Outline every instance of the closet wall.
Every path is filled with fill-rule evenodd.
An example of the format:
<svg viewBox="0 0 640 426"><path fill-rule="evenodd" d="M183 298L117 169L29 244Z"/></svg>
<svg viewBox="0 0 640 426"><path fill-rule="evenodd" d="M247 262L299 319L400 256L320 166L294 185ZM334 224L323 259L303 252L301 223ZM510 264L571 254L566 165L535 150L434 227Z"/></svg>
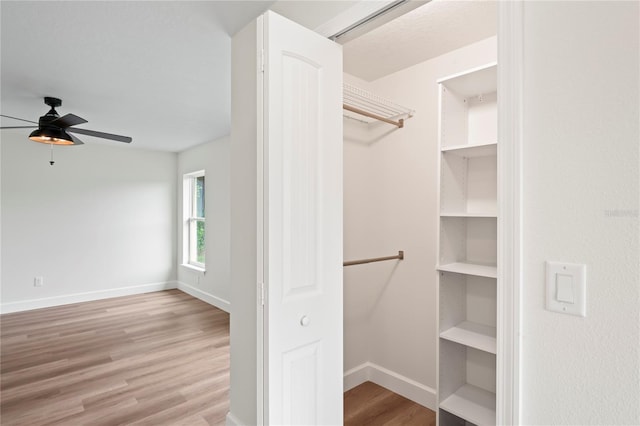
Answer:
<svg viewBox="0 0 640 426"><path fill-rule="evenodd" d="M402 129L378 121L368 125L349 119L344 119L344 255L346 260L393 255L404 249L406 259L346 267L344 271L345 385L346 390L369 379L430 408L435 408L436 368L436 321L437 177L438 87L436 79L495 61L497 57L496 37L487 39L413 66L371 82L365 82L345 73L345 81L416 111Z"/></svg>

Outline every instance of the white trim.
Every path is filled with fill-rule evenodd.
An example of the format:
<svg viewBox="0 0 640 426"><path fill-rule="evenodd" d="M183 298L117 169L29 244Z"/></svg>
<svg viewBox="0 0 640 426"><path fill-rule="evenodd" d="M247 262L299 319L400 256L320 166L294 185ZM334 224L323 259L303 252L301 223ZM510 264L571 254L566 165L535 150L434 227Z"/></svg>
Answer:
<svg viewBox="0 0 640 426"><path fill-rule="evenodd" d="M370 380L370 362L366 362L362 364L344 372L343 383L343 388L344 392L354 388L365 382Z"/></svg>
<svg viewBox="0 0 640 426"><path fill-rule="evenodd" d="M265 192L267 183L264 178L265 172L265 116L268 112L265 88L265 51L267 39L265 19L266 15L258 17L256 26L257 32L256 43L260 50L261 60L257 61L256 106L256 209L256 275L257 280L255 289L256 313L256 388L256 425L264 425L264 420L267 416L268 399L269 395L265 385L266 366L265 351L265 321L264 298L265 253L267 242L265 232Z"/></svg>
<svg viewBox="0 0 640 426"><path fill-rule="evenodd" d="M176 281L168 281L166 282L154 283L104 290L99 290L95 291L58 296L36 299L4 303L0 305L0 313L4 314L57 306L119 297L173 289L177 288Z"/></svg>
<svg viewBox="0 0 640 426"><path fill-rule="evenodd" d="M226 426L242 426L242 423L230 412L228 412L226 418Z"/></svg>
<svg viewBox="0 0 640 426"><path fill-rule="evenodd" d="M200 273L204 275L206 273L206 269L190 264L186 263L182 263L184 264L180 264L180 266L189 270Z"/></svg>
<svg viewBox="0 0 640 426"><path fill-rule="evenodd" d="M523 14L524 2L520 0L499 2L498 37L498 140L498 173L500 177L498 192L499 203L498 228L498 312L497 325L498 331L496 424L511 425L520 424L521 393L520 388L521 309L521 291L523 283L522 270L523 266L522 231L523 222L522 211L523 110L524 36Z"/></svg>
<svg viewBox="0 0 640 426"><path fill-rule="evenodd" d="M436 390L404 376L373 363L366 362L358 366L349 370L344 373L344 388L345 392L367 381L370 381L423 406L435 411L436 407Z"/></svg>
<svg viewBox="0 0 640 426"><path fill-rule="evenodd" d="M204 291L189 285L178 280L176 288L196 298L201 300L222 310L230 314L231 302Z"/></svg>
<svg viewBox="0 0 640 426"><path fill-rule="evenodd" d="M182 257L182 265L189 265L203 270L206 268L206 264L191 259L192 252L196 252L196 243L194 240L195 230L197 227L194 222L200 221L206 224L206 218L195 216L196 205L195 186L195 179L202 177L206 177L205 169L183 174L183 189L182 194L183 214L182 218L183 222L182 243L183 250Z"/></svg>

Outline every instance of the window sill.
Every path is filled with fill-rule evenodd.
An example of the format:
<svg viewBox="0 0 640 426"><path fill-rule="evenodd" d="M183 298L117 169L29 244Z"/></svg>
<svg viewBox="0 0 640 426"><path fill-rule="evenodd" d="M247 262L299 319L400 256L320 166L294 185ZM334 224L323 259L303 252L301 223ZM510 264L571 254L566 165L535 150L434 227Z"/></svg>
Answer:
<svg viewBox="0 0 640 426"><path fill-rule="evenodd" d="M184 267L186 269L192 270L197 272L206 273L206 269L190 264L181 264L180 266Z"/></svg>

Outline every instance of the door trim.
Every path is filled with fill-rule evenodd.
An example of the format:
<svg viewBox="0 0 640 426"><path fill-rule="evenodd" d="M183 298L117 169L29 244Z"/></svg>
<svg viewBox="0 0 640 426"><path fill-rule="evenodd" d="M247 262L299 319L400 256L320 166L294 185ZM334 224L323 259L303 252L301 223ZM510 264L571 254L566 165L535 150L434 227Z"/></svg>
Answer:
<svg viewBox="0 0 640 426"><path fill-rule="evenodd" d="M522 207L523 195L522 185L523 143L523 119L524 27L523 23L524 1L520 0L498 2L498 145L499 201L498 240L498 322L497 397L496 418L497 424L512 425L520 424L521 393L520 388L521 366L521 324L523 273L523 211Z"/></svg>

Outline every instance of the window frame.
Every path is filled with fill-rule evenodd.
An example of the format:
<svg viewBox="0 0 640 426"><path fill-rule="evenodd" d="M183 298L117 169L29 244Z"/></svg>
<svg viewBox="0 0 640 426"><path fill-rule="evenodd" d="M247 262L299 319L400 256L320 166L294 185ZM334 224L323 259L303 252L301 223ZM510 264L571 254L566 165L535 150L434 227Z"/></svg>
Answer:
<svg viewBox="0 0 640 426"><path fill-rule="evenodd" d="M197 179L201 177L205 179L204 193L206 193L206 181L205 170L188 173L183 175L183 199L184 203L183 222L183 265L204 271L206 267L206 254L204 263L197 260L197 235L198 223L202 223L205 229L205 240L206 238L206 196L204 197L205 203L203 210L204 216L201 217L197 215L197 187L196 185ZM205 243L205 254L206 252L206 241Z"/></svg>

